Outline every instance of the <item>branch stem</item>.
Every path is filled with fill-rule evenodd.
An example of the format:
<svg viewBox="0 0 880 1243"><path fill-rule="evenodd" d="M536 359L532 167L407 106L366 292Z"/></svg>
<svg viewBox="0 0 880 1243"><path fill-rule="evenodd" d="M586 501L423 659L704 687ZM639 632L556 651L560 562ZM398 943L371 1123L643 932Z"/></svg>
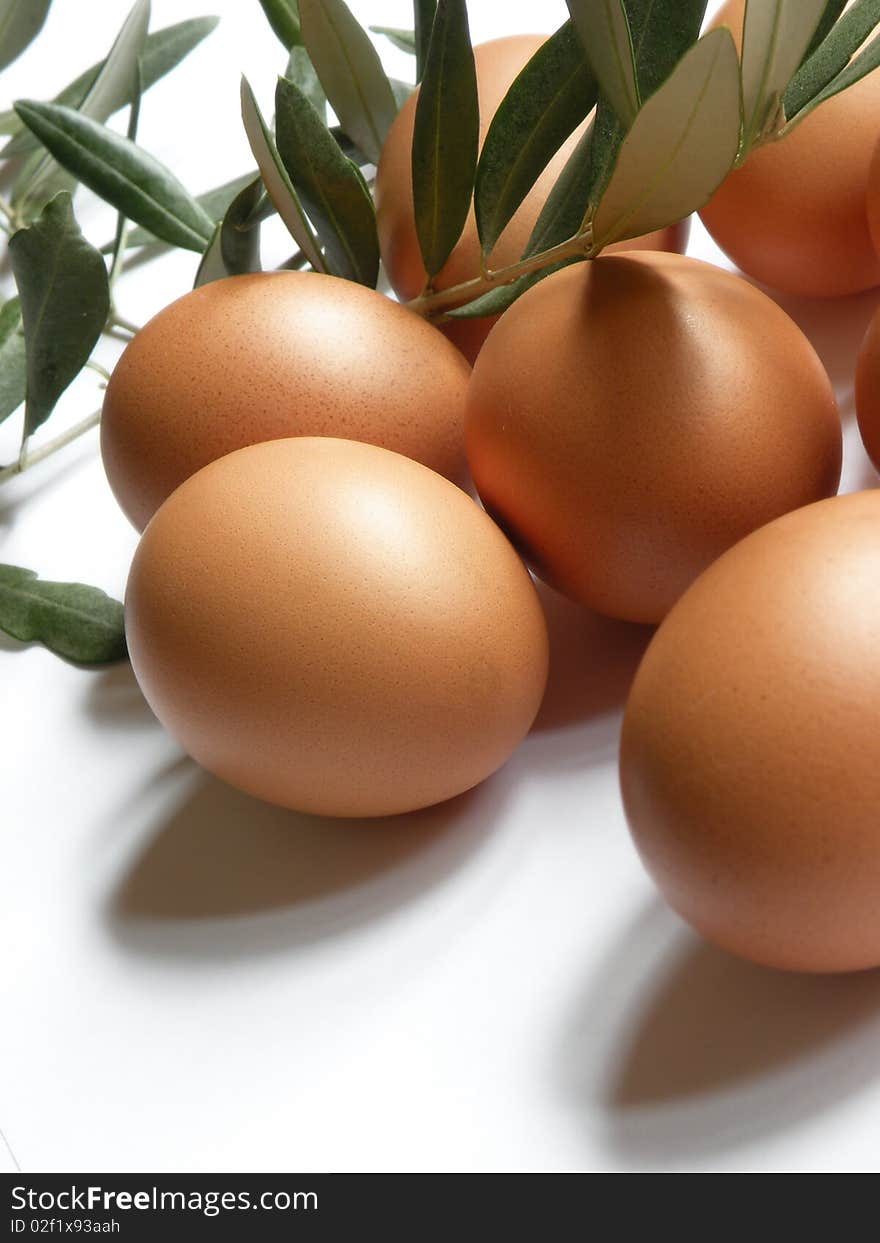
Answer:
<svg viewBox="0 0 880 1243"><path fill-rule="evenodd" d="M101 411L97 410L85 419L76 424L67 431L31 452L23 450L18 461L0 469L0 484L1 484L31 468L54 454L98 425L101 418Z"/></svg>
<svg viewBox="0 0 880 1243"><path fill-rule="evenodd" d="M108 329L118 328L134 336L142 329L137 325L116 313L115 309L113 309L108 319Z"/></svg>
<svg viewBox="0 0 880 1243"><path fill-rule="evenodd" d="M591 258L593 253L592 231L586 227L569 239L533 256L526 258L506 267L488 271L482 275L440 291L425 293L405 304L407 308L425 317L431 317L446 309L465 304L494 289L511 283L521 277L574 257Z"/></svg>

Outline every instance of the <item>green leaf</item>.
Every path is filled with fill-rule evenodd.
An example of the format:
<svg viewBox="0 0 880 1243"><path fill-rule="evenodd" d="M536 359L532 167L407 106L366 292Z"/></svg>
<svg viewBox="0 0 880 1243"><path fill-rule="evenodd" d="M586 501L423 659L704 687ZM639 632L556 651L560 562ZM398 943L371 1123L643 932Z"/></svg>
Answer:
<svg viewBox="0 0 880 1243"><path fill-rule="evenodd" d="M334 274L371 287L375 287L379 265L379 249L373 201L357 166L345 156L310 102L294 83L281 78L276 87L276 141L279 154L302 204L315 228L330 270Z"/></svg>
<svg viewBox="0 0 880 1243"><path fill-rule="evenodd" d="M195 283L195 288L226 276L243 274L260 271L260 221L258 209L264 194L262 179L258 175L236 197L230 205L221 224L217 225L211 242L200 264Z"/></svg>
<svg viewBox="0 0 880 1243"><path fill-rule="evenodd" d="M732 167L738 149L740 133L740 84L738 59L730 30L721 27L704 36L681 61L675 71L642 108L622 146L615 168L593 218L593 246L597 248L666 227L704 205Z"/></svg>
<svg viewBox="0 0 880 1243"><path fill-rule="evenodd" d="M328 99L342 126L373 163L377 163L385 138L397 111L393 92L378 55L365 30L360 26L343 0L300 0L302 36Z"/></svg>
<svg viewBox="0 0 880 1243"><path fill-rule="evenodd" d="M45 581L38 578L35 572L12 565L0 565L0 628L9 636L22 642L39 642L57 655L76 663L94 665L121 661L127 658L123 606L99 589L81 584Z"/></svg>
<svg viewBox="0 0 880 1243"><path fill-rule="evenodd" d="M320 272L326 272L327 266L314 232L306 216L295 189L281 159L274 139L261 113L247 79L243 77L241 83L241 103L244 128L268 195L288 230L315 269Z"/></svg>
<svg viewBox="0 0 880 1243"><path fill-rule="evenodd" d="M627 13L622 0L567 0L569 11L601 89L624 128L629 128L639 108L639 100L632 40Z"/></svg>
<svg viewBox="0 0 880 1243"><path fill-rule="evenodd" d="M426 271L431 279L439 272L462 233L472 199L479 144L479 114L476 75L465 0L439 0L424 75L416 106L412 152L412 179L416 230Z"/></svg>
<svg viewBox="0 0 880 1243"><path fill-rule="evenodd" d="M111 257L109 280L111 293L120 271L126 247L126 240L129 229L129 222L124 214L120 212L117 219L117 225ZM136 62L127 134L127 138L133 143L136 139L140 113L142 89L140 62Z"/></svg>
<svg viewBox="0 0 880 1243"><path fill-rule="evenodd" d="M831 97L823 91L849 66L851 59L880 21L880 0L856 0L855 4L843 15L811 57L803 64L785 92L783 100L786 119L790 121L804 110L811 111L821 100Z"/></svg>
<svg viewBox="0 0 880 1243"><path fill-rule="evenodd" d="M801 62L801 66L806 62L828 35L840 15L846 6L848 0L826 0L825 10Z"/></svg>
<svg viewBox="0 0 880 1243"><path fill-rule="evenodd" d="M215 227L210 241L201 258L192 288L196 289L224 278L228 275L223 257L221 239L222 223L218 223Z"/></svg>
<svg viewBox="0 0 880 1243"><path fill-rule="evenodd" d="M26 357L20 303L18 297L9 300L0 309L0 422L4 421L24 402L26 394Z"/></svg>
<svg viewBox="0 0 880 1243"><path fill-rule="evenodd" d="M475 184L476 221L484 255L489 255L507 224L557 150L596 105L598 86L584 55L579 37L570 20L540 47L515 80L494 115L480 155Z"/></svg>
<svg viewBox="0 0 880 1243"><path fill-rule="evenodd" d="M874 38L865 49L848 64L846 68L831 81L794 119L799 123L809 112L837 94L848 89L880 66L880 38Z"/></svg>
<svg viewBox="0 0 880 1243"><path fill-rule="evenodd" d="M302 42L300 25L299 6L296 0L260 0L261 6L274 32L285 48L289 50Z"/></svg>
<svg viewBox="0 0 880 1243"><path fill-rule="evenodd" d="M643 103L666 81L684 55L698 39L707 6L707 0L624 0L632 38L637 82L640 98Z"/></svg>
<svg viewBox="0 0 880 1243"><path fill-rule="evenodd" d="M54 163L48 175L41 178L39 192L31 194L33 177L38 168L45 167L46 155L45 147L38 143L37 148L26 157L16 175L11 187L11 203L25 223L31 223L41 212L47 203L58 193L64 190L73 193L77 183L75 178Z"/></svg>
<svg viewBox="0 0 880 1243"><path fill-rule="evenodd" d="M230 204L237 194L254 180L255 173L251 171L200 195L194 199L214 223L221 222ZM139 227L129 232L125 241L128 248L144 246L167 246L146 229ZM103 253L109 253L112 249L112 242L101 248Z"/></svg>
<svg viewBox="0 0 880 1243"><path fill-rule="evenodd" d="M369 28L371 32L386 37L395 47L404 52L410 54L416 54L416 40L414 31L396 27L378 26L373 25Z"/></svg>
<svg viewBox="0 0 880 1243"><path fill-rule="evenodd" d="M23 101L15 105L19 115L58 161L87 186L131 220L141 225L163 240L201 253L210 239L214 223L167 168L136 144L83 115L63 106Z"/></svg>
<svg viewBox="0 0 880 1243"><path fill-rule="evenodd" d="M48 418L60 396L84 366L104 327L109 309L108 275L101 254L84 239L73 214L70 194L62 192L48 204L37 223L14 234L9 243L11 262L20 298L26 350L27 386L25 416L25 437L29 436Z"/></svg>
<svg viewBox="0 0 880 1243"><path fill-rule="evenodd" d="M308 52L303 45L292 47L284 77L295 84L298 89L303 93L318 113L323 122L326 118L326 96Z"/></svg>
<svg viewBox="0 0 880 1243"><path fill-rule="evenodd" d="M592 125L582 137L566 163L539 216L523 256L528 259L574 237L580 230L587 208L592 180L591 153L593 130ZM532 286L561 268L587 257L584 253L525 275L510 283L496 288L465 305L447 313L451 319L482 317L501 314Z"/></svg>
<svg viewBox="0 0 880 1243"><path fill-rule="evenodd" d="M29 45L41 30L51 5L51 0L0 0L0 71L16 59Z"/></svg>
<svg viewBox="0 0 880 1243"><path fill-rule="evenodd" d="M742 50L743 128L742 151L747 152L775 120L780 108L782 97L798 68L819 24L826 6L826 0L749 0L746 8Z"/></svg>
<svg viewBox="0 0 880 1243"><path fill-rule="evenodd" d="M218 25L219 19L215 17L203 17L184 21L147 35L141 56L142 88L145 92L177 66ZM22 155L39 147L38 142L22 124L13 110L0 116L0 132L17 135L0 152L0 159ZM99 62L88 69L67 86L51 101L79 109L106 62ZM104 122L117 111L131 102L130 94L125 98L109 97L101 113L89 112L93 119Z"/></svg>
<svg viewBox="0 0 880 1243"><path fill-rule="evenodd" d="M637 82L640 98L645 102L671 74L681 59L698 38L706 8L706 0L624 0L631 34ZM593 173L588 199L595 205L603 194L616 162L626 131L607 100L600 98L595 120L591 154Z"/></svg>
<svg viewBox="0 0 880 1243"><path fill-rule="evenodd" d="M437 0L414 0L414 37L416 57L416 83L421 82L428 56L428 51L437 5Z"/></svg>
<svg viewBox="0 0 880 1243"><path fill-rule="evenodd" d="M128 101L131 97L137 63L143 51L150 17L150 0L136 0L108 55L79 108L79 112L84 116L99 121L105 120L109 109L115 110L117 100ZM51 176L55 166L49 155L34 172L27 196L33 196L45 180Z"/></svg>

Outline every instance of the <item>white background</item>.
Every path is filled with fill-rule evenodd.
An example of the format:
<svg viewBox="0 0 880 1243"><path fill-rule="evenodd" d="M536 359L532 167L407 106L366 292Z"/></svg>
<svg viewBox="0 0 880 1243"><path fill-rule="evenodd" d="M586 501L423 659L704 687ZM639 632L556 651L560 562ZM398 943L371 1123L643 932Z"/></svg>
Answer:
<svg viewBox="0 0 880 1243"><path fill-rule="evenodd" d="M151 717L126 666L95 674L0 638L0 791L3 1032L0 1066L0 1126L24 1170L873 1170L880 1164L880 973L831 980L793 977L749 967L701 944L657 898L630 845L617 791L616 754L621 706L648 632L593 617L547 595L554 643L551 689L537 729L506 768L471 795L429 812L380 823L321 822L263 806L197 771ZM222 14L220 30L144 101L140 140L198 192L252 167L238 115L238 74L245 69L267 109L284 56L254 0L154 0L154 28L207 10ZM135 538L106 489L95 434L1 491L0 559L122 593ZM0 80L0 108L19 96L47 97L105 51L128 6L118 0L56 0L42 37ZM830 304L784 301L820 350L838 389L847 426L847 487L875 485L853 428L852 375L856 348L878 297L869 295ZM190 286L198 258L178 253L126 277L119 310L139 323ZM474 39L533 28L532 4L471 2ZM96 375L88 373L67 394L53 430L84 416L101 402ZM409 0L360 0L357 15L377 23L410 25ZM77 210L89 236L98 244L112 235L112 215L81 192ZM15 457L17 425L0 429L0 462ZM563 3L539 6L546 30L563 20ZM723 261L697 226L691 252ZM404 77L409 59L386 48L389 70Z"/></svg>

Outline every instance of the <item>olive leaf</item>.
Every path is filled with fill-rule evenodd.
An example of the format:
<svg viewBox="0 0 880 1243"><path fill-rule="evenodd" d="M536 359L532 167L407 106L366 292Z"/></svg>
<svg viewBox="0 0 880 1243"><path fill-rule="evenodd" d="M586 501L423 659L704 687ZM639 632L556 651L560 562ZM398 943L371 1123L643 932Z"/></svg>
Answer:
<svg viewBox="0 0 880 1243"><path fill-rule="evenodd" d="M373 201L358 167L344 155L323 121L305 95L293 82L279 78L276 89L276 143L280 157L301 202L315 229L330 271L334 274L371 287L375 287L379 266L379 249Z"/></svg>
<svg viewBox="0 0 880 1243"><path fill-rule="evenodd" d="M416 83L420 82L424 74L424 69L427 62L429 44L437 7L437 0L414 0L413 6L414 12L414 39L416 59Z"/></svg>
<svg viewBox="0 0 880 1243"><path fill-rule="evenodd" d="M241 105L244 128L268 195L288 230L315 269L320 272L326 272L327 266L314 232L307 218L279 154L275 141L261 113L247 78L241 77Z"/></svg>
<svg viewBox="0 0 880 1243"><path fill-rule="evenodd" d="M142 89L144 93L172 70L215 29L219 21L215 16L189 19L147 35L141 57ZM25 154L40 147L38 142L23 125L14 110L0 115L0 132L16 135L0 152L0 158L9 158ZM82 73L50 101L79 109L106 62L99 62ZM124 96L124 89L105 96L101 110L88 112L94 119L104 123L117 111L131 102L131 95ZM121 89L125 85L120 78L117 83Z"/></svg>
<svg viewBox="0 0 880 1243"><path fill-rule="evenodd" d="M78 109L83 116L99 121L107 120L108 108L115 110L115 101L122 97L123 101L130 100L136 65L143 51L150 18L150 0L136 0L107 57ZM55 165L51 155L45 155L32 174L25 192L27 197L35 195L43 183L52 176ZM22 113L16 108L20 119Z"/></svg>
<svg viewBox="0 0 880 1243"><path fill-rule="evenodd" d="M636 77L640 97L644 102L662 85L688 50L698 38L707 5L705 0L624 0L632 40ZM620 121L606 99L600 98L594 123L594 132L590 152L592 164L592 178L587 197L590 203L596 205L605 191L627 129Z"/></svg>
<svg viewBox="0 0 880 1243"><path fill-rule="evenodd" d="M261 177L257 176L249 182L230 204L221 223L217 224L212 239L201 261L194 284L195 288L227 276L261 271L260 250L260 206L265 194Z"/></svg>
<svg viewBox="0 0 880 1243"><path fill-rule="evenodd" d="M628 129L640 107L632 40L627 12L622 0L567 0L568 8L594 73L603 93L623 126Z"/></svg>
<svg viewBox="0 0 880 1243"><path fill-rule="evenodd" d="M299 7L296 0L258 0L272 29L285 48L289 50L302 42L299 13Z"/></svg>
<svg viewBox="0 0 880 1243"><path fill-rule="evenodd" d="M801 67L808 60L828 35L847 4L849 0L826 0L825 9L810 43L801 61Z"/></svg>
<svg viewBox="0 0 880 1243"><path fill-rule="evenodd" d="M874 38L863 51L848 64L846 68L831 81L795 118L795 123L799 123L809 112L837 94L852 87L860 80L880 67L880 38Z"/></svg>
<svg viewBox="0 0 880 1243"><path fill-rule="evenodd" d="M783 103L787 122L803 113L804 116L820 103L857 79L842 84L835 90L825 91L849 66L854 53L860 48L880 21L880 0L856 0L855 4L844 14L809 58L804 62L785 92Z"/></svg>
<svg viewBox="0 0 880 1243"><path fill-rule="evenodd" d="M522 258L530 258L574 237L582 226L591 184L591 148L594 130L590 126L583 136L561 172L538 218ZM464 305L447 312L449 319L461 319L500 315L532 286L562 268L586 258L586 247L584 253L541 268L495 288Z"/></svg>
<svg viewBox="0 0 880 1243"><path fill-rule="evenodd" d="M222 222L218 222L214 228L211 239L201 258L193 285L194 290L224 278L228 275L223 257L221 237L222 231Z"/></svg>
<svg viewBox="0 0 880 1243"><path fill-rule="evenodd" d="M129 221L122 211L118 213L117 226L111 256L109 279L111 291L120 271L126 247L126 239L129 228ZM136 139L139 121L142 93L142 82L140 62L135 65L134 79L131 95L130 115L127 130L127 137L132 143Z"/></svg>
<svg viewBox="0 0 880 1243"><path fill-rule="evenodd" d="M39 642L57 655L76 663L92 665L121 661L127 658L123 605L97 588L76 583L54 582L39 579L34 571L4 564L0 566L0 630L20 642Z"/></svg>
<svg viewBox="0 0 880 1243"><path fill-rule="evenodd" d="M20 116L62 166L129 219L141 225L163 240L201 253L210 239L215 224L168 168L134 143L78 112L60 105L21 101L15 105Z"/></svg>
<svg viewBox="0 0 880 1243"><path fill-rule="evenodd" d="M773 122L779 111L783 94L797 70L821 20L827 0L749 0L746 8L742 48L743 131L741 152L746 153Z"/></svg>
<svg viewBox="0 0 880 1243"><path fill-rule="evenodd" d="M326 118L326 96L308 52L304 46L298 45L291 49L284 77L295 84L317 111L323 122Z"/></svg>
<svg viewBox="0 0 880 1243"><path fill-rule="evenodd" d="M416 50L415 31L394 27L372 25L369 28L371 32L385 37L398 49L409 54L415 54Z"/></svg>
<svg viewBox="0 0 880 1243"><path fill-rule="evenodd" d="M100 253L85 240L74 217L69 193L63 192L49 203L36 223L15 233L9 243L10 257L20 299L26 351L26 396L24 438L28 437L49 417L59 397L84 366L104 327L109 310L109 291L106 267Z"/></svg>
<svg viewBox="0 0 880 1243"><path fill-rule="evenodd" d="M206 213L213 222L220 223L234 198L254 180L255 174L252 170L196 197L195 201ZM129 232L126 239L126 247L131 248L150 245L167 245L143 227L137 227ZM108 243L101 248L103 254L112 251L113 243Z"/></svg>
<svg viewBox="0 0 880 1243"><path fill-rule="evenodd" d="M738 59L730 30L723 28L708 33L689 51L666 82L643 106L621 148L616 166L593 219L593 246L597 248L670 225L705 204L729 171L737 155L740 135L740 83Z"/></svg>
<svg viewBox="0 0 880 1243"><path fill-rule="evenodd" d="M573 24L569 20L541 46L518 75L496 111L485 139L477 168L474 199L477 227L484 255L490 254L500 235L557 150L596 105L598 87Z"/></svg>
<svg viewBox="0 0 880 1243"><path fill-rule="evenodd" d="M329 101L344 129L373 163L377 163L385 138L397 111L394 95L378 55L367 34L354 17L343 0L300 0L300 13L303 39Z"/></svg>
<svg viewBox="0 0 880 1243"><path fill-rule="evenodd" d="M16 59L35 38L42 28L51 5L51 0L0 0L0 71Z"/></svg>
<svg viewBox="0 0 880 1243"><path fill-rule="evenodd" d="M415 223L424 265L430 279L440 271L462 232L470 208L479 148L479 109L474 58L470 40L467 10L464 0L439 0L415 115L412 151L412 177Z"/></svg>
<svg viewBox="0 0 880 1243"><path fill-rule="evenodd" d="M24 402L26 393L26 357L20 304L20 300L16 297L7 301L0 309L0 422L4 421Z"/></svg>

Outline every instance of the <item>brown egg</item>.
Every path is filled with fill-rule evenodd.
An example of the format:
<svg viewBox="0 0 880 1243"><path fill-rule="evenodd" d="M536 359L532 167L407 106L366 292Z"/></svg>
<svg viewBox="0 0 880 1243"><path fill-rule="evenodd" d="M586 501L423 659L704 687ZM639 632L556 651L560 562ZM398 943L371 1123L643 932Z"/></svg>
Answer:
<svg viewBox="0 0 880 1243"><path fill-rule="evenodd" d="M368 441L410 456L457 482L464 478L463 407L469 369L457 351L431 326L382 295L351 282L324 275L283 272L226 278L188 293L154 317L125 350L114 371L105 395L101 440L105 469L118 502L134 524L141 530L164 499L185 479L214 459L249 444L292 435L330 435Z"/></svg>
<svg viewBox="0 0 880 1243"><path fill-rule="evenodd" d="M474 786L503 764L528 730L541 702L547 674L547 637L542 609L528 573L499 529L465 493L437 474L405 457L365 444L330 438L297 438L247 447L210 464L179 487L152 519L136 552L126 594L126 631L135 675L158 718L200 764L236 787L273 803L324 815L369 816L398 813L442 801Z"/></svg>
<svg viewBox="0 0 880 1243"><path fill-rule="evenodd" d="M411 150L417 98L416 91L402 107L389 132L377 170L376 189L377 215L381 250L389 281L404 302L421 294L426 281L414 220L411 163ZM484 140L494 114L514 79L544 41L545 35L506 36L477 46L475 52L480 109L480 145ZM525 249L544 203L586 127L582 125L560 148L514 216L489 257L489 267L500 268L516 262ZM444 289L480 274L480 244L472 208L460 240L435 282L436 289ZM497 317L444 323L442 330L472 363ZM683 251L687 242L689 224L684 223L617 245L608 250L659 249Z"/></svg>
<svg viewBox="0 0 880 1243"><path fill-rule="evenodd" d="M855 380L855 400L859 429L866 449L875 467L880 471L880 310L878 310L869 327L859 352Z"/></svg>
<svg viewBox="0 0 880 1243"><path fill-rule="evenodd" d="M880 491L832 498L788 515L749 536L707 570L676 606L653 639L634 682L623 723L620 781L628 819L642 860L672 906L706 937L733 952L766 965L802 971L848 971L880 964Z"/></svg>
<svg viewBox="0 0 880 1243"><path fill-rule="evenodd" d="M869 228L872 240L876 253L880 258L880 141L875 148L869 172L867 195L867 211Z"/></svg>
<svg viewBox="0 0 880 1243"><path fill-rule="evenodd" d="M467 399L466 438L471 471L483 501L519 545L541 577L575 599L611 616L638 622L658 622L693 579L716 557L748 532L788 510L834 493L839 481L842 433L833 391L817 355L797 326L773 301L741 279L711 265L681 256L647 252L609 256L562 270L532 288L509 309L492 332L474 368Z"/></svg>
<svg viewBox="0 0 880 1243"><path fill-rule="evenodd" d="M880 260L871 242L865 203L869 170L880 121L880 70L874 70L855 86L823 103L785 139L752 152L743 167L730 174L700 215L717 244L745 272L764 283L795 294L826 297L849 294L880 284ZM712 24L730 26L738 43L741 37L744 0L730 0Z"/></svg>

